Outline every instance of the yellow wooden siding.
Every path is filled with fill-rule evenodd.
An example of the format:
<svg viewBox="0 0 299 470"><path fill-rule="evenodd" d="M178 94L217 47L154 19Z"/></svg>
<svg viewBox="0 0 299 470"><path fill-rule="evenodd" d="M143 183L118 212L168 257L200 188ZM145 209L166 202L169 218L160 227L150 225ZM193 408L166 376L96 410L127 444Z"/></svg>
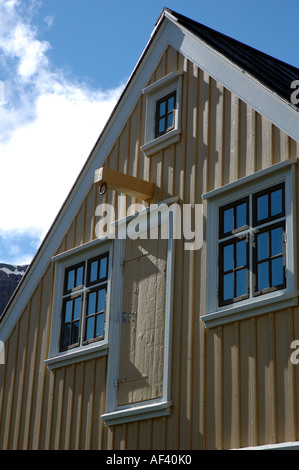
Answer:
<svg viewBox="0 0 299 470"><path fill-rule="evenodd" d="M49 371L44 363L48 350L51 314L54 268L51 263L5 345L6 365L0 367L0 448L84 449L220 449L284 441L299 440L298 415L298 394L299 368L290 363L290 344L293 339L299 339L298 307L205 330L199 316L204 313L205 272L205 245L199 251L184 251L183 240L178 240L176 246L174 292L172 370L172 411L170 416L106 427L99 416L105 411L105 393L107 358L103 357ZM299 156L299 145L180 54L169 47L151 79L150 84L172 71L183 70L182 119L182 134L180 142L147 158L141 153L145 124L145 98L141 97L106 160L106 165L113 169L155 182L155 202L175 195L184 203L201 203L203 193L278 162ZM90 190L62 243L59 253L95 239L96 207L102 202L112 203L117 211L119 202L115 191L109 191L102 197L91 181ZM131 197L127 199L127 206L137 201Z"/></svg>

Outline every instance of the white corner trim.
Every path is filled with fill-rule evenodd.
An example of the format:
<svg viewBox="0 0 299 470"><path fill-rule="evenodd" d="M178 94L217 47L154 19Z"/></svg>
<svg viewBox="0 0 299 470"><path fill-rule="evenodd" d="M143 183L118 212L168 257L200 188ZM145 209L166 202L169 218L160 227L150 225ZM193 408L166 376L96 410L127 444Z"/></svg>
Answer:
<svg viewBox="0 0 299 470"><path fill-rule="evenodd" d="M155 402L148 404L141 404L137 406L103 414L101 417L105 424L108 426L125 423L135 421L152 418L169 415L171 411L172 401L161 401L155 403Z"/></svg>

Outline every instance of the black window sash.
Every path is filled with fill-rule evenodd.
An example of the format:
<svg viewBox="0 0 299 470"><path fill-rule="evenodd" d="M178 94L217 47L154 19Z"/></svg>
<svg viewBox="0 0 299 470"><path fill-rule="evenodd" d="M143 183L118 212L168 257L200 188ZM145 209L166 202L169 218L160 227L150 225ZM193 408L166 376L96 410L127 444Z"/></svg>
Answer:
<svg viewBox="0 0 299 470"><path fill-rule="evenodd" d="M253 265L253 296L257 296L282 289L286 287L286 254L285 231L285 221L267 225L260 229L254 231L252 235L252 247L253 257L252 261ZM277 228L282 228L282 252L271 256L271 231ZM283 281L281 284L273 286L272 277L272 260L279 259L277 258L282 258L283 262ZM269 287L262 289L258 289L258 266L263 262L268 262L268 267ZM257 240L258 234L267 233L268 231L268 257L263 258L262 260L258 260L258 249Z"/></svg>
<svg viewBox="0 0 299 470"><path fill-rule="evenodd" d="M106 313L106 305L107 287L107 283L104 283L96 287L87 291L85 295L86 300L84 320L83 337L83 344L88 344L100 340L104 338L105 329ZM95 309L92 313L88 313L89 303L90 294L96 294L96 305L97 307L99 291L104 290L105 292L104 309L102 310ZM93 316L94 320L94 336L88 339L86 338L87 332L87 323L89 318L90 320ZM97 318L103 315L103 334L99 336L96 336L96 330L95 330Z"/></svg>
<svg viewBox="0 0 299 470"><path fill-rule="evenodd" d="M282 182L258 192L252 195L252 213L253 219L252 221L253 227L267 223L271 222L280 218L285 217L285 186L284 182ZM282 200L281 202L282 206L282 210L279 214L271 215L271 193L273 193L281 188L282 194ZM258 220L257 207L258 198L268 195L268 217Z"/></svg>
<svg viewBox="0 0 299 470"><path fill-rule="evenodd" d="M60 351L63 351L74 348L79 346L80 342L81 334L81 325L82 311L83 297L83 293L78 294L73 294L68 296L63 299L62 308L61 328L60 339ZM72 303L72 312L70 321L66 321L65 314L66 316L66 305L70 300ZM79 317L74 318L74 307L76 299L80 299L80 313ZM69 340L67 345L64 344L65 333L68 325L70 329ZM78 337L77 341L72 341L74 329L78 322Z"/></svg>
<svg viewBox="0 0 299 470"><path fill-rule="evenodd" d="M156 102L155 123L155 138L159 137L159 136L163 135L173 129L175 124L174 119L174 114L176 107L176 91L173 91ZM164 129L160 132L159 125L161 117L165 119L165 125ZM160 115L159 111L161 103L165 103L165 114L161 115ZM174 100L174 107L169 110L168 107L168 100L171 98L175 99ZM167 126L167 120L169 115L171 115L172 113L172 124L171 126Z"/></svg>
<svg viewBox="0 0 299 470"><path fill-rule="evenodd" d="M234 201L219 208L219 238L224 238L228 236L233 235L249 228L249 197L247 196L237 201ZM236 227L237 213L237 207L243 204L246 204L246 224L240 227ZM230 231L224 232L224 212L229 209L233 209L233 216L234 220L233 225L233 229Z"/></svg>
<svg viewBox="0 0 299 470"><path fill-rule="evenodd" d="M103 321L105 326L107 285L109 268L109 251L97 256L71 266L65 269L64 278L63 293L61 313L60 335L59 344L59 351L63 351L77 347L81 344L81 336L82 338L82 344L86 344L90 342L97 341L104 339L104 329L103 331L103 335L85 341L86 327L86 319L88 310L88 294L95 291L96 292L105 289L105 299L104 312L92 312L96 319L96 315L104 315ZM90 281L91 264L94 260L98 262L98 268L97 279L91 282ZM76 298L80 298L80 318L73 319L74 301ZM72 308L72 317L70 321L66 321L66 305L68 301L73 301ZM68 276L71 271L74 271L75 285L72 289L68 289ZM100 276L100 262L106 257L106 271L104 276ZM83 284L77 285L77 274L79 268L83 268ZM79 324L77 341L72 342L73 335L73 331L77 324ZM70 331L69 340L67 346L65 343L65 333L68 328Z"/></svg>
<svg viewBox="0 0 299 470"><path fill-rule="evenodd" d="M87 275L86 286L91 286L97 284L101 282L107 281L108 277L109 259L109 254L108 252L92 258L88 260L87 265ZM92 263L95 263L94 262L98 263L97 268L97 277L95 280L91 281L90 279L91 275ZM106 267L106 271L105 275L101 277L100 275L100 271L101 261L104 260L104 259L108 260L106 262L107 266Z"/></svg>
<svg viewBox="0 0 299 470"><path fill-rule="evenodd" d="M218 290L219 306L223 306L244 300L249 298L249 234L248 233L239 236L235 236L219 244L219 285ZM246 240L246 264L236 267L236 244L241 241ZM246 269L246 293L239 296L236 295L237 289L237 272L243 269ZM233 245L234 258L233 261L233 268L224 272L224 248L229 245ZM224 300L224 276L231 273L233 274L233 285L234 297Z"/></svg>
<svg viewBox="0 0 299 470"><path fill-rule="evenodd" d="M85 262L81 262L77 264L69 267L65 269L64 284L64 295L66 295L77 291L82 288L84 284L85 272ZM71 271L75 271L75 287L71 289L68 289L68 278L69 274ZM83 270L83 281L80 285L76 286L77 282L78 271L81 267Z"/></svg>

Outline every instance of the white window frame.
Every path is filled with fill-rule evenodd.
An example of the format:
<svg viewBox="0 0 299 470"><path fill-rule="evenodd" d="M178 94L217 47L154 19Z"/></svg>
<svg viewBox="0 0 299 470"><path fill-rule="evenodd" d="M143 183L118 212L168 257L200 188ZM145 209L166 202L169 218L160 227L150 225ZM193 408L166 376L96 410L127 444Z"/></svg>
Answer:
<svg viewBox="0 0 299 470"><path fill-rule="evenodd" d="M298 159L289 159L262 170L204 194L203 199L207 201L207 220L206 247L207 251L206 258L206 298L205 313L200 317L207 328L285 308L298 304L297 278L296 263L297 258L296 239L296 212L295 203L296 199L295 190L295 164ZM249 298L222 307L218 305L219 259L219 208L227 204L270 187L285 181L285 202L286 214L285 218L286 230L286 288L267 293L256 297L252 296L252 290Z"/></svg>
<svg viewBox="0 0 299 470"><path fill-rule="evenodd" d="M181 112L182 90L182 71L177 71L171 73L154 83L143 89L143 93L146 98L146 112L145 135L145 139L144 144L141 149L147 157L170 145L179 141L181 136ZM159 137L155 137L155 122L156 102L174 91L176 92L176 105L174 113L174 128Z"/></svg>
<svg viewBox="0 0 299 470"><path fill-rule="evenodd" d="M105 414L101 416L106 426L169 415L171 410L172 403L171 398L171 363L172 341L172 321L175 241L173 234L173 228L176 223L176 214L173 212L173 222L168 225L167 262L165 296L165 325L164 348L163 391L161 398L122 406L117 406L117 385L119 366L121 323L123 292L122 287L118 288L118 296L112 296L112 305L111 322L114 326L111 330L108 364ZM115 241L115 257L122 268L122 261L124 257L126 237L134 237L136 225L130 226L130 222L138 219L138 233L141 234L169 221L169 205L178 199L174 198L157 204L155 212L149 207L115 222L115 226L117 234ZM119 269L115 281L116 285L123 286L123 269ZM161 218L151 216L149 225L149 212L154 216L159 213Z"/></svg>
<svg viewBox="0 0 299 470"><path fill-rule="evenodd" d="M111 241L104 238L87 243L75 248L62 253L53 257L52 260L55 264L54 296L53 298L52 317L50 341L48 358L45 362L49 369L65 366L74 363L107 354L109 343L110 305L113 265L113 246ZM99 255L106 253L109 252L107 290L105 312L105 330L104 339L88 344L83 345L81 340L81 344L77 347L63 351L59 351L60 336L61 328L61 317L63 296L65 269Z"/></svg>

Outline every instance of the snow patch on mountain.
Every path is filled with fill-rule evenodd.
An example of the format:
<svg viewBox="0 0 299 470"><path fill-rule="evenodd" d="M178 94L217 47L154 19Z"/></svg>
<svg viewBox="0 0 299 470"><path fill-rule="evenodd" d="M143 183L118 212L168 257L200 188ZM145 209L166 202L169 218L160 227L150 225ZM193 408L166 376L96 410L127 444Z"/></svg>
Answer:
<svg viewBox="0 0 299 470"><path fill-rule="evenodd" d="M25 273L28 266L26 265L13 265L2 263L0 263L0 315L1 315L14 292L21 280Z"/></svg>
<svg viewBox="0 0 299 470"><path fill-rule="evenodd" d="M15 275L19 275L23 276L24 275L27 268L27 266L16 266L0 264L0 271L2 271L8 275L12 274Z"/></svg>

